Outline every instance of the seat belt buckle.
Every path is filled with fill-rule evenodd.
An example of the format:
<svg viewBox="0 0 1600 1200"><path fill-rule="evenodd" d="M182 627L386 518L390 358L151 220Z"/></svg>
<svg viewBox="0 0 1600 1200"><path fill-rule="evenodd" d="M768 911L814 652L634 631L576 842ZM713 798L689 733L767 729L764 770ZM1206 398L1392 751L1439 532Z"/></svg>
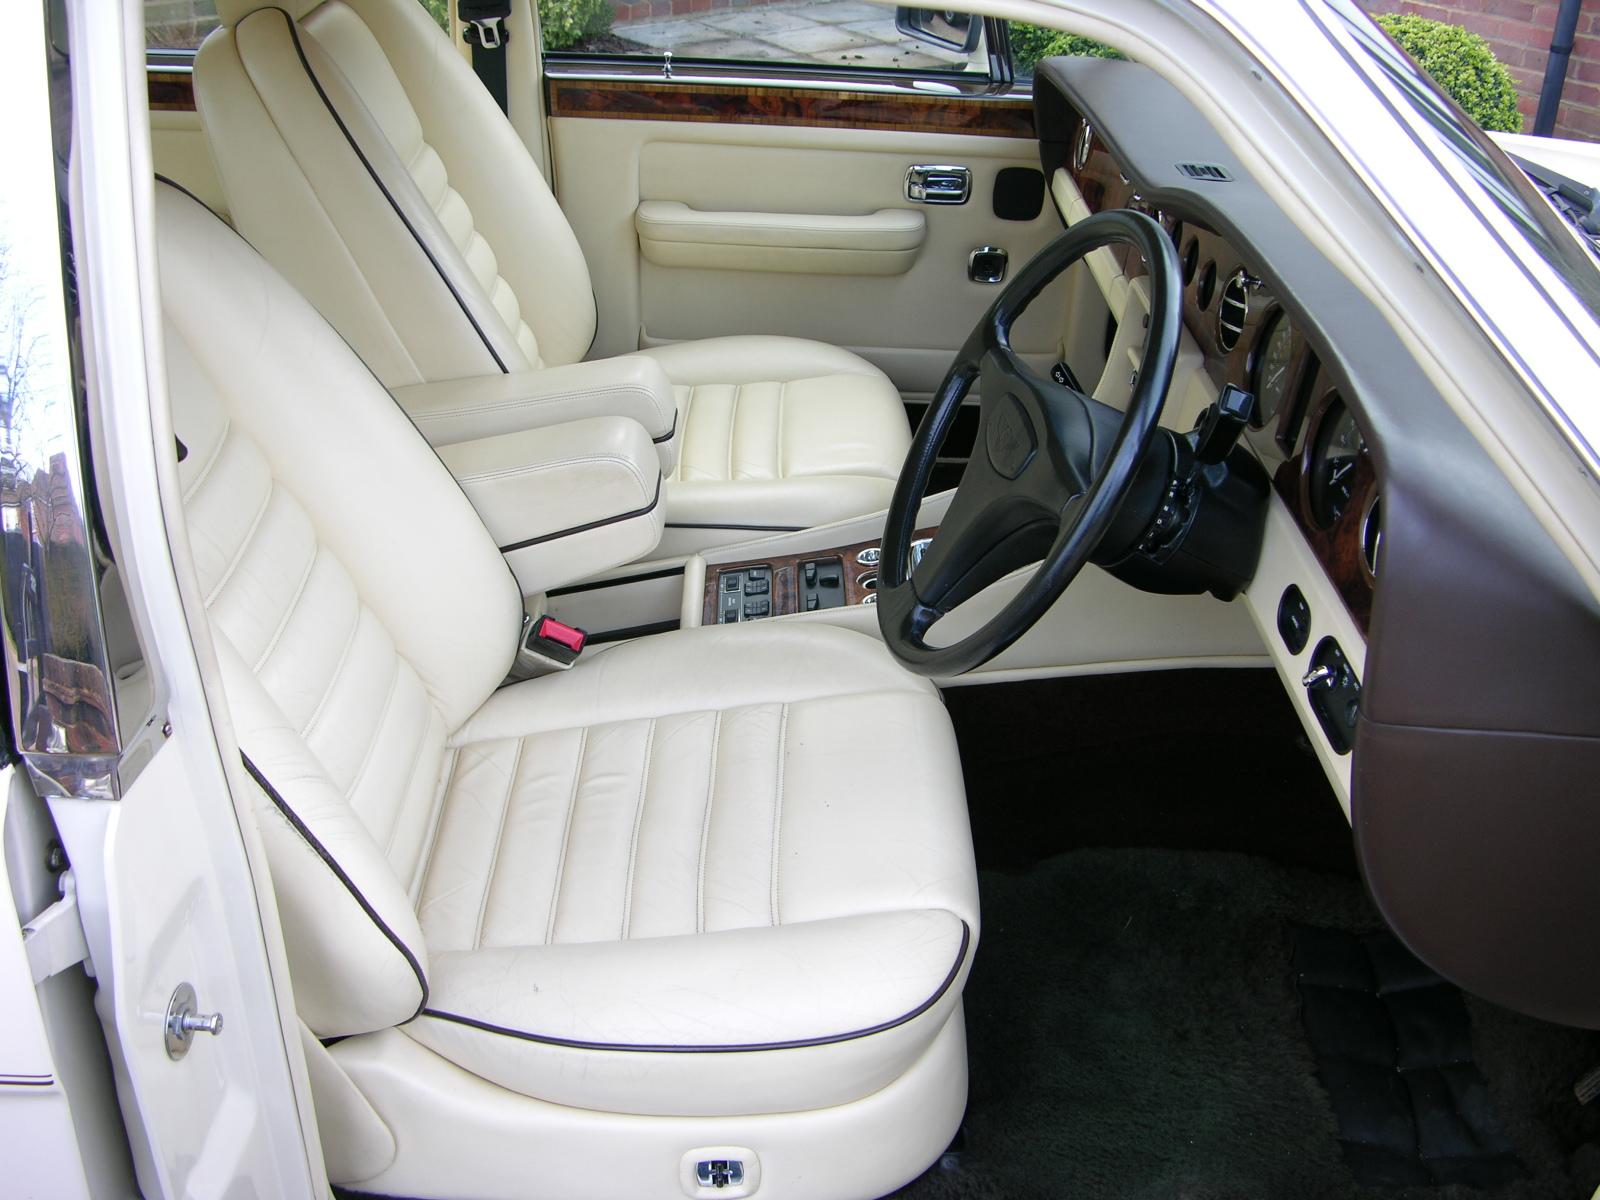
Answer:
<svg viewBox="0 0 1600 1200"><path fill-rule="evenodd" d="M466 27L463 36L467 43L488 50L498 50L506 41L505 21L510 15L510 0L489 0L483 3L475 3L470 0L458 0L458 16Z"/></svg>
<svg viewBox="0 0 1600 1200"><path fill-rule="evenodd" d="M582 629L571 626L545 615L534 621L523 644L526 652L549 661L561 669L569 667L576 661L587 643L588 633Z"/></svg>
<svg viewBox="0 0 1600 1200"><path fill-rule="evenodd" d="M468 21L469 28L477 34L476 39L469 37L465 38L469 43L490 50L499 49L503 43L503 24L501 17L484 18Z"/></svg>

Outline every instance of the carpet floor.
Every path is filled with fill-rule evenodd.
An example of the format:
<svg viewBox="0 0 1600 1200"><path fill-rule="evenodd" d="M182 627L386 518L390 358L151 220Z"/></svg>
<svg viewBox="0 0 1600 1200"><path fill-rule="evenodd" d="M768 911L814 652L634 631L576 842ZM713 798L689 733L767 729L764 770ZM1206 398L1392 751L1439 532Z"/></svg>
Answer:
<svg viewBox="0 0 1600 1200"><path fill-rule="evenodd" d="M1062 853L1017 872L986 870L980 875L984 929L965 999L971 1073L968 1114L959 1151L896 1194L898 1200L974 1200L992 1197L1114 1197L1189 1200L1271 1198L1545 1197L1588 1200L1600 1180L1600 1114L1575 1104L1571 1081L1599 1060L1595 1035L1532 1021L1469 998L1474 1056L1488 1081L1496 1119L1530 1175L1488 1192L1452 1186L1404 1189L1362 1187L1343 1162L1335 1121L1301 1022L1290 958L1293 924L1363 931L1378 924L1357 880L1232 852L1177 849L1087 848Z"/></svg>

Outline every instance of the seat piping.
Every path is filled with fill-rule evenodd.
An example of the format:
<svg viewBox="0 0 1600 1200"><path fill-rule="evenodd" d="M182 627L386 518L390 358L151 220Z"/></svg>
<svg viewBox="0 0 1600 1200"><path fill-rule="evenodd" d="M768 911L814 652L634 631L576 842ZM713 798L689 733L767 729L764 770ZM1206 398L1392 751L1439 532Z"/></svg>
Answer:
<svg viewBox="0 0 1600 1200"><path fill-rule="evenodd" d="M241 748L240 755L246 771L268 797L290 825L316 854L345 888L371 921L399 952L415 975L421 995L417 1009L407 1021L414 1020L426 1011L429 989L425 974L415 954L381 917L344 870L287 803L245 752Z"/></svg>
<svg viewBox="0 0 1600 1200"><path fill-rule="evenodd" d="M283 16L305 74L350 147L394 212L432 266L502 373L511 373L484 330L476 319L447 273L434 256L354 138L315 74L304 51L297 24L287 11L271 9Z"/></svg>
<svg viewBox="0 0 1600 1200"><path fill-rule="evenodd" d="M647 1053L706 1053L711 1054L757 1052L807 1048L855 1040L885 1032L915 1020L935 1006L954 984L966 959L971 943L971 927L962 919L962 938L955 960L947 975L932 995L910 1011L875 1025L842 1033L799 1039L760 1043L700 1045L611 1043L585 1041L509 1028L463 1015L425 1007L421 1014L483 1031L541 1044L581 1050Z"/></svg>
<svg viewBox="0 0 1600 1200"><path fill-rule="evenodd" d="M523 540L499 548L502 554L506 554L540 544L645 516L654 511L661 499L662 487L662 477L659 472L654 495L648 504L634 510Z"/></svg>

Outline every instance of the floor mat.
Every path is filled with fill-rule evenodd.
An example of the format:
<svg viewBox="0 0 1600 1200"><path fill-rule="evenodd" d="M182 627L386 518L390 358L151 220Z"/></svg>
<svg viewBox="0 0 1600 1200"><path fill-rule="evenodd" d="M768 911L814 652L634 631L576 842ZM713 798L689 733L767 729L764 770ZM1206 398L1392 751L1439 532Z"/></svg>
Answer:
<svg viewBox="0 0 1600 1200"><path fill-rule="evenodd" d="M949 1169L935 1168L897 1194L900 1200L974 1200L992 1197L1110 1197L1158 1200L1405 1197L1588 1200L1600 1178L1600 1157L1573 1148L1600 1137L1596 1115L1572 1104L1570 1079L1597 1058L1595 1035L1548 1026L1470 1001L1474 1044L1503 1133L1530 1173L1488 1193L1454 1185L1395 1189L1362 1184L1343 1159L1337 1122L1301 1021L1291 962L1293 924L1365 932L1377 924L1357 881L1234 853L1184 850L1084 849L1059 855L1021 873L981 872L984 926L966 998L971 1080L963 1146Z"/></svg>
<svg viewBox="0 0 1600 1200"><path fill-rule="evenodd" d="M1391 1186L1457 1183L1490 1189L1528 1175L1498 1126L1485 1081L1472 1057L1470 1018L1461 992L1424 965L1387 930L1365 935L1303 926L1293 929L1293 965L1305 1027L1317 1061L1317 1070L1337 1118L1345 1161L1359 1182Z"/></svg>

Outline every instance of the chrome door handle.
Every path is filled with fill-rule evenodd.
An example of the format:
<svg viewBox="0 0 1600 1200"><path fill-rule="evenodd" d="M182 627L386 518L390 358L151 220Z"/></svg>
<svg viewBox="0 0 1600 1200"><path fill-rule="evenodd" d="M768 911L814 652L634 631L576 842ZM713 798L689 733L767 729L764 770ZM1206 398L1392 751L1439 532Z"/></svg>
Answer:
<svg viewBox="0 0 1600 1200"><path fill-rule="evenodd" d="M965 204L971 191L971 173L968 167L957 165L923 165L912 165L907 172L905 182L905 195L908 200L931 204Z"/></svg>

